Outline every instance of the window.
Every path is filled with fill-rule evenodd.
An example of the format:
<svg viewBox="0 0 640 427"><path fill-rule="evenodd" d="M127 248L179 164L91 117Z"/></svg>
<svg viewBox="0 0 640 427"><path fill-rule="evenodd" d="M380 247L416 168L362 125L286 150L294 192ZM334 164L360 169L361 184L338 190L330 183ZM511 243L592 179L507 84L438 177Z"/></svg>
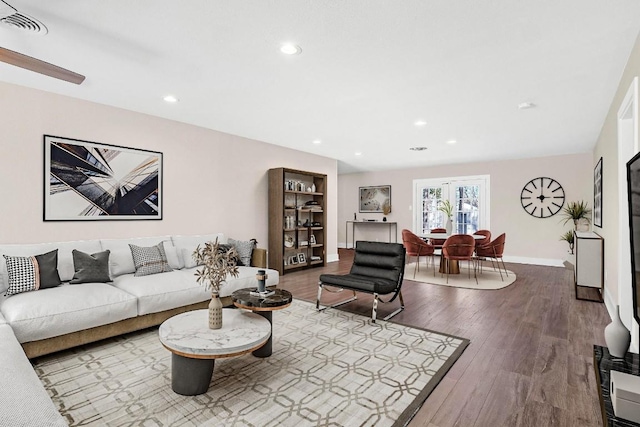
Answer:
<svg viewBox="0 0 640 427"><path fill-rule="evenodd" d="M426 179L414 180L414 205L416 209L414 213L414 229L417 234L424 234L435 228L446 228L447 219L443 212L439 211L438 207L445 200L449 200L454 208L452 219L452 233L471 234L480 229L489 229L489 195L490 179L488 175L479 176L433 179Z"/></svg>

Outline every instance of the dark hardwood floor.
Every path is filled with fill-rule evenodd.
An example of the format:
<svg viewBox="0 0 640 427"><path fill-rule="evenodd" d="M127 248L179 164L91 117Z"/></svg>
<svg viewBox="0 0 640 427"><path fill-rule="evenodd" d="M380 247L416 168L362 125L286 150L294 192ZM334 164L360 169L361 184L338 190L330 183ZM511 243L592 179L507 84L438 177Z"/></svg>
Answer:
<svg viewBox="0 0 640 427"><path fill-rule="evenodd" d="M575 300L572 269L518 264L507 264L508 269L515 272L518 278L515 283L501 290L481 291L426 284L405 279L402 287L406 309L392 321L470 339L470 345L432 393L409 426L413 427L486 426L602 426L592 358L592 344L605 345L603 331L610 320L603 303ZM322 273L347 273L351 266L354 251L341 249L339 262L331 263L324 267L286 274L280 278L280 287L291 291L296 298L311 301L316 300L318 276ZM359 293L357 301L344 305L341 309L370 316L371 296ZM395 303L379 306L379 319L396 307ZM324 291L323 302L344 299L344 295L328 295Z"/></svg>

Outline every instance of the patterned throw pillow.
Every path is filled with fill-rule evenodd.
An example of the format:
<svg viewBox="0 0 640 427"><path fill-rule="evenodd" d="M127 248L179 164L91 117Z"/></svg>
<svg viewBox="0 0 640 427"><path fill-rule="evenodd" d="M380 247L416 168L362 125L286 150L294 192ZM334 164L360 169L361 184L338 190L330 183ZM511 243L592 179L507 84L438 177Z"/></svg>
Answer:
<svg viewBox="0 0 640 427"><path fill-rule="evenodd" d="M234 246L238 254L239 260L237 265L242 266L250 266L252 253L256 245L256 240L254 239L247 241L240 241L229 238L228 243Z"/></svg>
<svg viewBox="0 0 640 427"><path fill-rule="evenodd" d="M13 256L3 255L6 261L9 281L9 286L5 294L7 296L29 291L56 286L61 283L57 268L57 249L48 253L34 256Z"/></svg>
<svg viewBox="0 0 640 427"><path fill-rule="evenodd" d="M20 293L39 289L40 284L36 258L34 257L25 257L11 256L3 255L6 261L9 280L9 286L4 296L8 296Z"/></svg>
<svg viewBox="0 0 640 427"><path fill-rule="evenodd" d="M133 258L136 271L134 275L136 277L173 271L172 270L168 263L163 243L162 242L157 245L150 247L140 247L135 245L129 244Z"/></svg>

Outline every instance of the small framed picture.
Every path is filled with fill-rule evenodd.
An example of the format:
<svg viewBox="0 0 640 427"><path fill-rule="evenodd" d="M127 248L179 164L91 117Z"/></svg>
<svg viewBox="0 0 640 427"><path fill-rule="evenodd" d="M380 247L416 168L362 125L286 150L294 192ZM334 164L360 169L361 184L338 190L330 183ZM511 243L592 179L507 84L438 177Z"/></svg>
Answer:
<svg viewBox="0 0 640 427"><path fill-rule="evenodd" d="M301 263L306 263L306 258L304 253L300 253L297 255L297 259L298 263L303 264Z"/></svg>
<svg viewBox="0 0 640 427"><path fill-rule="evenodd" d="M317 244L315 235L312 234L310 237L309 243L312 245Z"/></svg>
<svg viewBox="0 0 640 427"><path fill-rule="evenodd" d="M298 257L296 256L291 256L289 259L289 264L292 265L298 264Z"/></svg>

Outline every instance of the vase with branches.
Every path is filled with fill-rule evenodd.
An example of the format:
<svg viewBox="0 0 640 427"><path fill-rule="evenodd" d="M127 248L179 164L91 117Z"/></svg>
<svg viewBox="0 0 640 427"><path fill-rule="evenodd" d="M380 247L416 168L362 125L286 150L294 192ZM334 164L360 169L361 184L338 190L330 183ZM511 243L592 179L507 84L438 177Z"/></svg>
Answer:
<svg viewBox="0 0 640 427"><path fill-rule="evenodd" d="M449 200L442 200L437 209L445 214L447 218L445 227L448 234L452 234L452 219L454 207Z"/></svg>
<svg viewBox="0 0 640 427"><path fill-rule="evenodd" d="M209 305L209 328L214 329L220 329L222 326L222 303L219 297L220 290L227 276L237 277L239 273L237 265L237 251L232 247L224 251L216 238L215 242L206 242L202 248L199 244L193 254L193 257L197 265L203 266L196 270L195 274L197 282L204 285L206 289L210 291L213 296Z"/></svg>
<svg viewBox="0 0 640 427"><path fill-rule="evenodd" d="M582 200L580 201L569 202L562 210L561 216L563 219L563 224L566 224L569 220L573 221L574 225L574 229L577 230L580 222L585 222L590 225L591 220L590 216L591 214L591 210L588 206L588 203Z"/></svg>

